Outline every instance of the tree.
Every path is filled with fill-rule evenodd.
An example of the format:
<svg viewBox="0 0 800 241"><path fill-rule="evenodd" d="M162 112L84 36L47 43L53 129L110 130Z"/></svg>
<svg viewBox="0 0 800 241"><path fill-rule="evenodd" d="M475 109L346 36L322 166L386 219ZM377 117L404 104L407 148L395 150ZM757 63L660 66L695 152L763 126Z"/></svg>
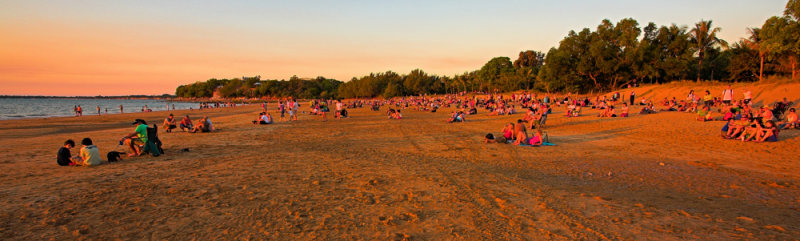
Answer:
<svg viewBox="0 0 800 241"><path fill-rule="evenodd" d="M697 80L699 83L701 74L702 67L702 63L705 57L705 53L710 49L718 45L725 47L727 46L727 42L723 40L718 38L717 35L721 30L719 27L712 27L712 20L701 20L700 22L696 23L694 28L690 31L691 41L695 46L698 57L698 63Z"/></svg>
<svg viewBox="0 0 800 241"><path fill-rule="evenodd" d="M526 83L526 88L530 90L532 80L534 80L538 74L539 71L544 63L545 54L538 51L528 50L519 53L518 59L513 62L514 67L520 75L524 76Z"/></svg>
<svg viewBox="0 0 800 241"><path fill-rule="evenodd" d="M800 0L789 0L785 8L784 15L792 17L796 21L800 20Z"/></svg>
<svg viewBox="0 0 800 241"><path fill-rule="evenodd" d="M502 76L509 73L514 73L514 69L512 63L508 57L495 57L485 64L478 72L478 76L481 82L481 90L488 90L488 88L496 88L494 81L498 79Z"/></svg>
<svg viewBox="0 0 800 241"><path fill-rule="evenodd" d="M748 49L753 50L757 50L760 61L759 73L758 78L759 81L763 80L764 61L766 53L766 46L762 46L761 29L759 28L747 28L749 37L745 39L744 38L740 44L742 48L746 47Z"/></svg>
<svg viewBox="0 0 800 241"><path fill-rule="evenodd" d="M769 56L772 58L779 58L788 59L791 66L792 78L796 78L796 68L798 55L800 55L800 40L798 34L800 30L800 25L798 22L787 16L780 17L776 16L773 16L765 22L761 29L761 33L763 40L763 45L769 52Z"/></svg>
<svg viewBox="0 0 800 241"><path fill-rule="evenodd" d="M760 53L759 51L751 48L752 45L745 38L739 42L733 44L732 48L729 49L730 55L729 65L727 67L727 71L730 73L729 80L734 81L749 81L760 80L761 76L756 77L756 73L759 69L758 63L754 61ZM763 71L763 63L761 69Z"/></svg>

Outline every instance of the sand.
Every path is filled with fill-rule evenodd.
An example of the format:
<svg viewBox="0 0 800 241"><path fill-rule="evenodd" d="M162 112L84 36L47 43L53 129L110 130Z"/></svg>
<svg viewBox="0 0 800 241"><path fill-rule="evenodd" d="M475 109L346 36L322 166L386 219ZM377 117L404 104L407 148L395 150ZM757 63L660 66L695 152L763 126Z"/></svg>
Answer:
<svg viewBox="0 0 800 241"><path fill-rule="evenodd" d="M499 133L503 125L522 116L488 116L482 110L464 123L447 124L448 107L434 113L405 110L403 120L389 120L381 113L364 108L351 110L352 119L321 121L317 116L301 115L299 121L260 126L251 125L260 105L203 111L175 111L176 117L188 113L195 119L203 115L210 116L219 132L200 134L159 132L167 153L159 157L137 157L95 167L57 167L54 157L63 140L92 137L102 153L121 149L116 142L134 129L129 122L138 117L160 125L166 112L0 121L0 220L0 239L6 240L225 239L316 240L718 240L739 239L788 240L800 238L799 130L782 131L779 142L755 144L721 139L718 134L723 122L696 122L692 114L674 112L603 119L591 116L599 112L587 109L581 118L563 118L563 108L556 108L548 120L547 132L555 147L527 147L481 143L486 132ZM684 87L642 86L640 96L650 89L674 88L675 96L684 96ZM777 94L760 94L758 100L778 99ZM759 93L779 90L761 85ZM799 99L800 92L794 90L788 97ZM781 87L798 89L796 84Z"/></svg>

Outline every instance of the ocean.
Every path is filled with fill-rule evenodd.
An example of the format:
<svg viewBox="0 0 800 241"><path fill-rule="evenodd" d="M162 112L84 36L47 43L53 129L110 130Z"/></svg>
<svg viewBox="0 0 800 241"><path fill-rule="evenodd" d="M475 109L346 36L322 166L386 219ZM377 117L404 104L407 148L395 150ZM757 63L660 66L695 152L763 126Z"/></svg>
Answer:
<svg viewBox="0 0 800 241"><path fill-rule="evenodd" d="M152 111L157 111L170 110L174 108L179 110L183 109L198 108L200 104L189 102L176 102L164 100L142 99L91 99L69 98L0 98L0 120L13 119L36 118L52 117L75 116L74 107L80 105L82 108L83 115L98 115L97 107L100 106L100 114L119 114L120 110L119 106L122 105L124 113L142 112L142 110L145 106Z"/></svg>

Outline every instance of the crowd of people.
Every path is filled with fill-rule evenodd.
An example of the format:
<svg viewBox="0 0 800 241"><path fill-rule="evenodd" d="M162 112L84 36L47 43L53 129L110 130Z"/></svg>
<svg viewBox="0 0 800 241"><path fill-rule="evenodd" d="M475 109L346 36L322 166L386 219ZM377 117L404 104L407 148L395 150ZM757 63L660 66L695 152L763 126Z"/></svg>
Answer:
<svg viewBox="0 0 800 241"><path fill-rule="evenodd" d="M417 111L434 113L441 108L453 108L446 122L451 123L465 122L468 115L476 115L479 108L487 111L485 116L505 116L518 114L517 106L525 112L518 121L505 124L497 138L491 132L484 137L486 143L494 142L528 146L555 145L547 141L546 124L547 118L554 108L563 106L566 118L580 117L584 109L591 108L599 111L598 117L629 117L630 108L638 104L641 108L639 114L652 114L660 112L676 112L695 113L697 121L725 121L721 135L727 139L758 142L778 141L780 130L800 128L796 110L786 98L771 105L753 106L752 93L748 90L742 91L741 99L737 99L729 85L721 94L721 98L714 97L708 89L703 96L696 95L694 90L689 91L685 99L665 98L659 103L660 109L650 99L639 97L632 90L627 96L617 91L609 97L604 95L575 97L570 93L561 96L543 95L525 92L508 95L484 93L469 95L463 93L434 96L415 96L384 99L357 99L348 101L319 99L309 100L309 115L317 115L325 122L331 106L335 108L334 119L348 118L348 109L368 107L376 112L385 106L388 119L398 120L403 119L403 110L409 109ZM148 136L157 133L143 120L137 118L135 130L120 140L120 144L128 149L131 157L160 151L160 140L157 149ZM74 141L68 139L58 153L58 165L90 166L102 163L98 149L88 137L81 142L80 155L72 157L69 150L75 147ZM177 129L190 133L213 132L215 128L207 115L194 122L187 114L179 122L172 114L165 118L162 127L167 134ZM280 114L280 121L297 121L300 105L296 98L278 100L277 110ZM252 123L259 125L276 123L264 102L260 113ZM201 109L236 106L232 103L200 104ZM81 106L75 106L76 115L81 115Z"/></svg>

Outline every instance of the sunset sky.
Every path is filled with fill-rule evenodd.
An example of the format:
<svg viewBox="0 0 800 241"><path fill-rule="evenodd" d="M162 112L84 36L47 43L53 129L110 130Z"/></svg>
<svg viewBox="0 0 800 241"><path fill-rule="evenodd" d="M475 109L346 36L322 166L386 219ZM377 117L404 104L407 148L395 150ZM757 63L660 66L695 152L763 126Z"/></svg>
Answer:
<svg viewBox="0 0 800 241"><path fill-rule="evenodd" d="M593 29L605 18L615 21L631 16L642 26L654 21L658 25L676 24L690 26L702 19L710 19L722 30L721 37L732 42L746 36L746 27L760 27L768 17L782 14L787 0L673 1L621 0L609 1L469 1L463 0L441 1L163 1L3 0L0 4L0 95L90 95L173 94L178 85L209 79L261 75L263 79L287 79L293 75L304 77L324 76L345 81L374 72L393 71L404 73L416 68L439 75L453 75L477 69L494 56L508 56L515 59L519 52L528 49L546 52L571 31L588 27Z"/></svg>

